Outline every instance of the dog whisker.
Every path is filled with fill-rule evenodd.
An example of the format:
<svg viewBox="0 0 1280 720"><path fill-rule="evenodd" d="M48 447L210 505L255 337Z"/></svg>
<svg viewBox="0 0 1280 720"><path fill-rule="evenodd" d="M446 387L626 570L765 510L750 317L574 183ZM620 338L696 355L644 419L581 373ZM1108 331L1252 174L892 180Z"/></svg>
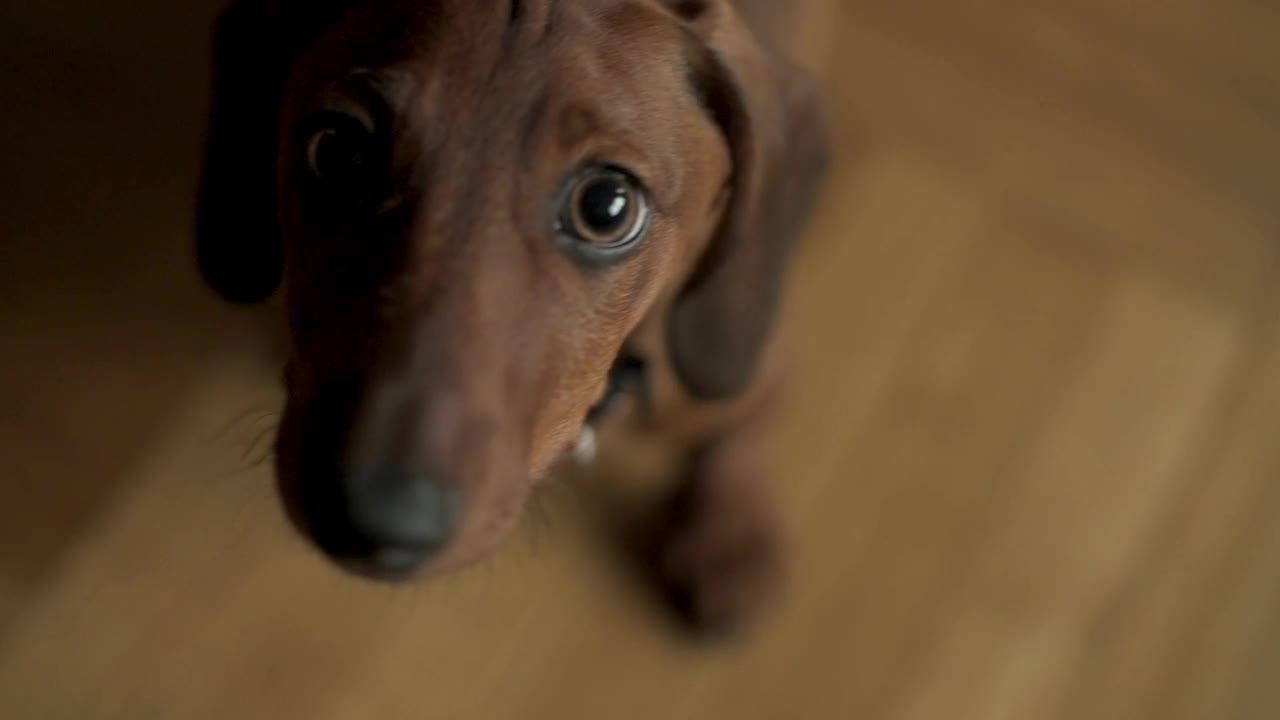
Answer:
<svg viewBox="0 0 1280 720"><path fill-rule="evenodd" d="M260 407L251 407L239 413L215 430L208 439L209 442L215 442L223 439L234 430L243 425L254 426L266 419L280 415L279 410L266 410Z"/></svg>
<svg viewBox="0 0 1280 720"><path fill-rule="evenodd" d="M242 461L246 460L253 454L258 451L264 441L275 434L279 426L278 424L274 424L259 431L245 449L241 457ZM273 450L269 450L266 456L270 456ZM260 463L259 459L255 464Z"/></svg>

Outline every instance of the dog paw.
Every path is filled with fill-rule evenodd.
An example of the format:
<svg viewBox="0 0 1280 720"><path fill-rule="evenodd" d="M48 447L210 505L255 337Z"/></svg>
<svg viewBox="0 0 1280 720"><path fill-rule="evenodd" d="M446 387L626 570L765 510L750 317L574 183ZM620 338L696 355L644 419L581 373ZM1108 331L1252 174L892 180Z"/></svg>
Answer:
<svg viewBox="0 0 1280 720"><path fill-rule="evenodd" d="M708 483L691 482L673 502L658 540L657 573L665 593L684 622L697 633L714 637L735 636L749 629L778 599L784 575L780 524L773 504L754 486L734 485L717 489Z"/></svg>

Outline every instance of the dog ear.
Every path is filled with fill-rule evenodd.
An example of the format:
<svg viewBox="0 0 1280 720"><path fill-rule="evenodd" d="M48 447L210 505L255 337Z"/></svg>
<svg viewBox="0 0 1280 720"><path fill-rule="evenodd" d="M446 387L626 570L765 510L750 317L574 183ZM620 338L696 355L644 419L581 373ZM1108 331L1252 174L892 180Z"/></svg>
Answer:
<svg viewBox="0 0 1280 720"><path fill-rule="evenodd" d="M827 129L816 84L807 75L772 56L754 38L728 0L669 0L668 5L695 34L699 47L691 64L692 80L706 108L721 128L731 153L732 168L727 205L718 228L697 268L677 297L668 320L668 342L675 371L691 396L710 401L728 399L749 385L771 331L792 246L803 229L827 165Z"/></svg>
<svg viewBox="0 0 1280 720"><path fill-rule="evenodd" d="M282 280L283 250L278 224L276 182L278 120L287 69L281 48L273 48L270 0L238 0L219 17L214 33L212 105L197 205L196 256L203 279L221 296L232 303L259 303L272 295Z"/></svg>

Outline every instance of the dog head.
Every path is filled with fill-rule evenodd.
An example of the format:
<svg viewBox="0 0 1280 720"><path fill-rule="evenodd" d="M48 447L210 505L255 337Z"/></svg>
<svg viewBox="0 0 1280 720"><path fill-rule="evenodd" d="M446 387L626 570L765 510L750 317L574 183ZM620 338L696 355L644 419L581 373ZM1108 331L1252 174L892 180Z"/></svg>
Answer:
<svg viewBox="0 0 1280 720"><path fill-rule="evenodd" d="M277 472L287 506L303 531L326 553L345 564L385 576L444 570L470 562L507 533L530 487L575 439L628 335L652 313L664 313L672 365L692 396L710 401L731 397L748 383L772 319L788 247L807 208L821 163L819 116L811 87L759 48L726 0L671 2L656 0L242 0L222 15L216 32L214 102L199 208L197 255L205 279L233 302L257 302L282 288L292 347L286 370L287 407L277 441Z"/></svg>

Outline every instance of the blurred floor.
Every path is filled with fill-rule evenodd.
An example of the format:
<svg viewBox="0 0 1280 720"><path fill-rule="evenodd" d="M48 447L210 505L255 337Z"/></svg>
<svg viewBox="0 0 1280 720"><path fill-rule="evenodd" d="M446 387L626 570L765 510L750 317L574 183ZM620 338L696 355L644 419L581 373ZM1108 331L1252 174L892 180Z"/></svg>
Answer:
<svg viewBox="0 0 1280 720"><path fill-rule="evenodd" d="M260 455L277 399L273 372L253 341L259 318L219 307L194 283L186 244L205 97L205 36L216 2L119 4L82 0L70 14L65 4L29 3L0 11L0 150L6 170L0 178L0 454L10 465L0 489L0 716L15 718L822 718L1074 720L1280 717L1280 105L1280 8L1247 0L956 2L852 0L823 24L833 41L830 58L811 50L827 74L841 142L840 165L796 277L791 308L805 371L778 443L777 475L794 527L797 575L788 607L748 645L704 649L674 634L629 574L606 556L570 494L552 497L549 525L517 538L489 565L433 585L395 590L348 581L318 561L282 525Z"/></svg>

